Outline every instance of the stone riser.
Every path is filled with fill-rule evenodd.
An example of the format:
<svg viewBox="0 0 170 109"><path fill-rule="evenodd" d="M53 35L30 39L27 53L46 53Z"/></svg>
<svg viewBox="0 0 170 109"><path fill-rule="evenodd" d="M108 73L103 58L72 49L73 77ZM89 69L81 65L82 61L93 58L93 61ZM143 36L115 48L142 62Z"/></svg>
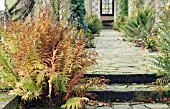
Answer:
<svg viewBox="0 0 170 109"><path fill-rule="evenodd" d="M116 84L114 83L121 84L129 84L134 83L139 84L143 84L155 82L159 77L160 79L160 76L158 76L155 74L122 74L116 75L110 74L112 75L106 74L85 74L85 77L89 78L94 77L105 77L105 78L110 80L109 84Z"/></svg>
<svg viewBox="0 0 170 109"><path fill-rule="evenodd" d="M94 100L104 101L109 102L107 101L111 102L154 102L152 101L157 102L162 102L161 99L163 100L163 98L169 99L168 98L167 92L163 92L163 94L160 99L160 94L156 91L129 91L125 92L113 91L90 91L96 95L96 96ZM151 98L152 98L151 101L147 100Z"/></svg>

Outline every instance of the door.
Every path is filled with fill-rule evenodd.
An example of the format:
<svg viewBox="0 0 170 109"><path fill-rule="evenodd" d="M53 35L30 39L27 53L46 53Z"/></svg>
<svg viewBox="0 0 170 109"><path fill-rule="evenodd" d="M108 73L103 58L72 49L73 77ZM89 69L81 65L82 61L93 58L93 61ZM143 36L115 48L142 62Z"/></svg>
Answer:
<svg viewBox="0 0 170 109"><path fill-rule="evenodd" d="M101 6L100 4L101 12L100 10L101 14L100 12L101 16L113 16L114 14L114 1L112 0L101 0Z"/></svg>
<svg viewBox="0 0 170 109"><path fill-rule="evenodd" d="M106 27L112 28L112 25L111 24L114 20L114 0L101 0L100 5L100 11L101 19L103 23L103 26Z"/></svg>

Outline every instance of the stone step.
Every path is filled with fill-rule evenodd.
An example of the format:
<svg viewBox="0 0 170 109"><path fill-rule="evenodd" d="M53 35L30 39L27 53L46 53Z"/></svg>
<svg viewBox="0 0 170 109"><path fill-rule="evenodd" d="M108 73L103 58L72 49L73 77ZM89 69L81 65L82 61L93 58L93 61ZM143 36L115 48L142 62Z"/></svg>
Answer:
<svg viewBox="0 0 170 109"><path fill-rule="evenodd" d="M144 83L150 83L154 82L159 78L162 76L157 76L157 74L133 74L123 73L125 74L121 73L123 74L85 74L85 77L89 78L96 77L103 77L110 80L109 83L110 84L118 83L119 84L123 84L121 83L125 84L130 83L128 84L133 83L141 84Z"/></svg>
<svg viewBox="0 0 170 109"><path fill-rule="evenodd" d="M149 102L153 101L155 102L159 102L166 99L166 101L170 100L170 91L168 90L160 91L161 87L156 85L145 85L141 84L135 85L127 85L114 84L110 85L107 85L94 88L96 89L91 90L92 94L93 92L95 96L95 100L105 101L118 102L135 102L133 101L142 102ZM168 87L166 86L164 86L164 89Z"/></svg>
<svg viewBox="0 0 170 109"><path fill-rule="evenodd" d="M126 102L122 102L124 103L120 102L120 103L118 102L105 103L99 102L99 104L97 105L85 105L85 109L170 109L170 104L168 103L150 103L134 102L128 102L130 103Z"/></svg>

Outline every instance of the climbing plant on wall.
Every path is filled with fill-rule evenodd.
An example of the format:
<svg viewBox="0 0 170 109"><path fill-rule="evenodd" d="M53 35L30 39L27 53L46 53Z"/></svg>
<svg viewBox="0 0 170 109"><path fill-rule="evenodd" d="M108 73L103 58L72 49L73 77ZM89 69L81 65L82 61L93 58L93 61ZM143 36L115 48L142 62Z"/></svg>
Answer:
<svg viewBox="0 0 170 109"><path fill-rule="evenodd" d="M119 18L121 16L128 16L128 0L121 0L119 1L120 5L120 9L121 7L120 12L120 16L117 17Z"/></svg>
<svg viewBox="0 0 170 109"><path fill-rule="evenodd" d="M128 16L128 0L120 0L121 13L120 14L124 16Z"/></svg>
<svg viewBox="0 0 170 109"><path fill-rule="evenodd" d="M71 0L71 13L70 20L72 23L76 23L77 24L77 28L78 30L83 29L86 31L88 30L87 27L87 23L85 21L85 16L86 12L85 7L84 0Z"/></svg>

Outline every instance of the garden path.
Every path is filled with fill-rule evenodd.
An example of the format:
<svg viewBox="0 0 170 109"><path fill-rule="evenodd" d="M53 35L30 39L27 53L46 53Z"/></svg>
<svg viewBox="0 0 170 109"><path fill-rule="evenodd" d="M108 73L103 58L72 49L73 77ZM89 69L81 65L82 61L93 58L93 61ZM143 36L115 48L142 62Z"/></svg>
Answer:
<svg viewBox="0 0 170 109"><path fill-rule="evenodd" d="M135 46L133 43L125 41L124 40L122 36L123 34L119 32L115 31L111 29L104 29L106 30L102 30L100 36L95 38L96 42L96 46L95 50L98 54L98 60L97 58L98 65L92 70L88 73L99 74L104 74L102 73L109 74L143 74L154 73L154 69L153 71L154 66L151 61L153 60L153 57L151 57L156 55L156 53L149 53L149 51L142 48L135 47Z"/></svg>
<svg viewBox="0 0 170 109"><path fill-rule="evenodd" d="M153 81L154 82L158 79L154 76L156 72L157 71L152 68L156 68L152 62L154 59L152 58L158 54L159 53L151 53L147 50L142 48L136 47L133 43L126 41L124 41L122 33L115 31L111 29L104 29L106 30L102 30L100 36L95 38L96 42L96 48L93 49L98 53L98 60L97 58L98 65L91 70L87 73L87 77L103 76L110 79L110 85L105 86L100 89L100 87L98 88L94 91L97 96L99 101L101 100L112 101L109 105L104 106L96 105L91 105L93 106L88 105L87 104L86 109L170 109L170 105L166 103L162 104L163 103L153 103L135 102L134 98L137 98L142 97L139 99L151 97L152 98L156 98L159 94L158 95L156 89L154 84L153 87L149 88ZM147 81L147 80L151 80L152 81ZM145 75L147 76L142 76Z"/></svg>

